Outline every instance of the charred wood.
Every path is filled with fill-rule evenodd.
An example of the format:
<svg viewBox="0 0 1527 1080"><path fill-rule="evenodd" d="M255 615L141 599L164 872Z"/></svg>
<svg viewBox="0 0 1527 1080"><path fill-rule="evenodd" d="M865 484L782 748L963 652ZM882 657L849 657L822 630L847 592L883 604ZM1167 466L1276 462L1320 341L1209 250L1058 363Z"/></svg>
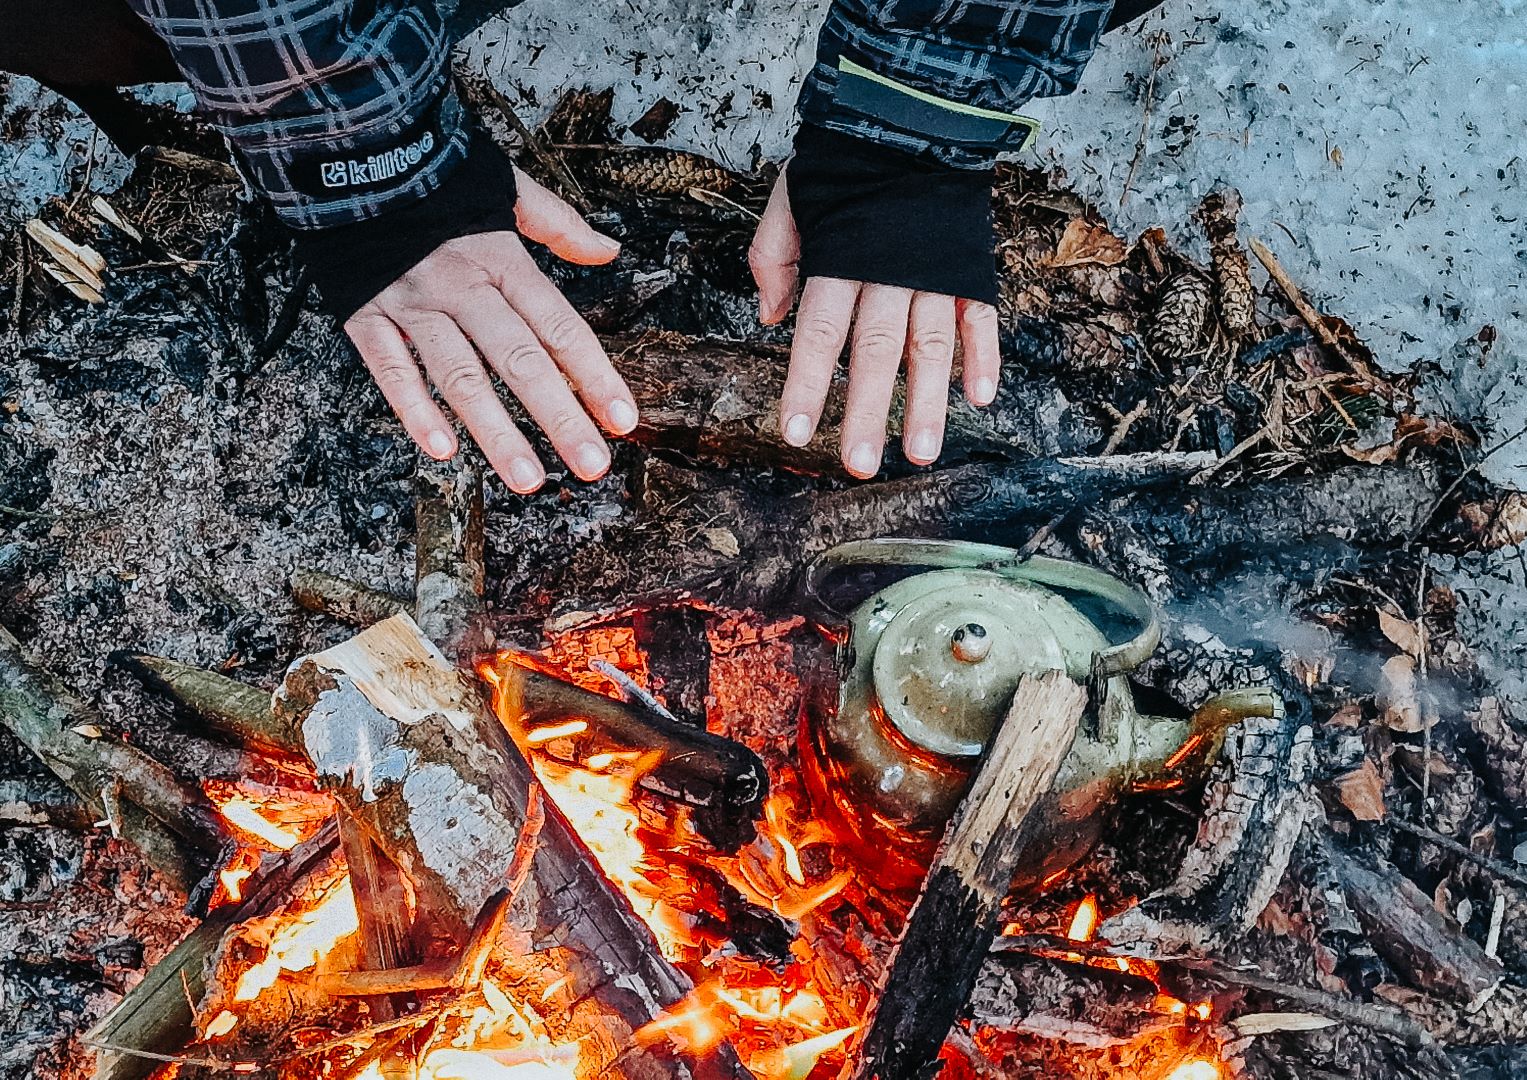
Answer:
<svg viewBox="0 0 1527 1080"><path fill-rule="evenodd" d="M757 753L740 743L670 719L657 713L586 690L528 666L505 664L498 669L498 690L524 725L514 736L523 743L531 728L583 722L587 727L556 740L573 747L577 761L605 751L659 752L662 758L638 781L644 791L695 808L695 826L718 848L732 852L751 840L768 791L768 774Z"/></svg>
<svg viewBox="0 0 1527 1080"><path fill-rule="evenodd" d="M1072 743L1087 703L1087 690L1058 671L1021 681L1008 714L992 741L970 789L952 821L885 974L853 1075L861 1080L919 1076L932 1061L969 996L997 932L1000 906L1014 875L1029 812L1049 790Z"/></svg>
<svg viewBox="0 0 1527 1080"><path fill-rule="evenodd" d="M409 602L401 597L316 570L300 568L291 573L288 584L294 600L305 610L326 615L361 629L409 609Z"/></svg>
<svg viewBox="0 0 1527 1080"><path fill-rule="evenodd" d="M1120 1045L1155 1030L1174 1026L1178 1020L1161 1016L1154 1010L1159 989L1149 979L1120 972L1115 967L1087 965L1057 956L1042 956L1007 950L997 952L982 966L969 1002L968 1015L978 1029L993 1028L1096 1048Z"/></svg>
<svg viewBox="0 0 1527 1080"><path fill-rule="evenodd" d="M412 919L402 873L365 831L358 826L347 812L341 811L339 815L339 833L351 881L360 926L362 974L405 968L420 960L419 951L411 937ZM388 996L378 996L371 1005L378 1019L389 1020L408 1011L409 998L394 992Z"/></svg>
<svg viewBox="0 0 1527 1080"><path fill-rule="evenodd" d="M1384 862L1374 867L1331 845L1329 851L1351 905L1375 949L1413 988L1453 1000L1471 1011L1480 1008L1499 987L1505 975L1501 964L1436 910L1430 898L1397 869Z"/></svg>

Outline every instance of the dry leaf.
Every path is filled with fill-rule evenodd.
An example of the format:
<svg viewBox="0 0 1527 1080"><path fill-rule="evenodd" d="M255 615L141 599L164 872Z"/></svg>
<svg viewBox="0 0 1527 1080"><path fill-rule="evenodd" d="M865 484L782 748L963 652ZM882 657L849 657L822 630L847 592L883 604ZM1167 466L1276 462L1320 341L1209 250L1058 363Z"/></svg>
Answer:
<svg viewBox="0 0 1527 1080"><path fill-rule="evenodd" d="M1292 1031L1296 1032L1322 1030L1336 1025L1338 1021L1322 1015L1302 1012L1267 1012L1241 1016L1232 1021L1231 1025L1239 1036L1247 1037Z"/></svg>
<svg viewBox="0 0 1527 1080"><path fill-rule="evenodd" d="M718 553L728 557L737 557L740 552L739 542L734 534L727 528L706 528L702 533L708 546Z"/></svg>
<svg viewBox="0 0 1527 1080"><path fill-rule="evenodd" d="M1407 414L1397 418L1394 434L1390 441L1379 446L1366 449L1344 444L1341 448L1348 457L1370 464L1388 464L1398 459L1404 450L1413 446L1435 446L1444 441L1452 441L1462 445L1471 445L1471 440L1452 424Z"/></svg>
<svg viewBox="0 0 1527 1080"><path fill-rule="evenodd" d="M1378 769L1372 760L1365 760L1361 766L1336 780L1338 797L1357 821L1372 822L1382 821L1387 811L1384 799L1384 781Z"/></svg>
<svg viewBox="0 0 1527 1080"><path fill-rule="evenodd" d="M1413 622L1396 614L1391 609L1380 609L1377 614L1380 628L1386 638L1410 657L1420 659L1423 649L1421 639L1416 626Z"/></svg>
<svg viewBox="0 0 1527 1080"><path fill-rule="evenodd" d="M82 723L71 728L70 730L79 735L85 738L92 739L99 739L103 736L103 731L98 725L91 723Z"/></svg>
<svg viewBox="0 0 1527 1080"><path fill-rule="evenodd" d="M1112 267L1124 263L1127 254L1125 242L1101 224L1082 217L1076 217L1069 222L1050 262L1051 267L1059 268L1095 264Z"/></svg>
<svg viewBox="0 0 1527 1080"><path fill-rule="evenodd" d="M1413 734L1423 730L1423 725L1416 679L1416 663L1409 655L1398 655L1383 664L1377 698L1382 711L1383 722L1392 729L1402 733Z"/></svg>

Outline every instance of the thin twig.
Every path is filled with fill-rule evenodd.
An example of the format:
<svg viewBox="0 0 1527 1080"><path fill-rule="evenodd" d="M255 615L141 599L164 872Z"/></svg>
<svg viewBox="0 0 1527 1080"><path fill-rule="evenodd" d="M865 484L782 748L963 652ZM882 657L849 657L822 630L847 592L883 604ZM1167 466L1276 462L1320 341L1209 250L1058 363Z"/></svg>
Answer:
<svg viewBox="0 0 1527 1080"><path fill-rule="evenodd" d="M1365 365L1336 336L1327 324L1323 315L1307 300L1302 291L1269 248L1257 238L1253 237L1248 239L1252 251L1301 317L1315 334L1318 340L1341 359L1353 372L1366 381L1372 381Z"/></svg>
<svg viewBox="0 0 1527 1080"><path fill-rule="evenodd" d="M1426 515L1407 540L1407 546L1415 541L1430 523L1437 512L1467 479L1476 472L1496 454L1527 435L1526 425L1484 453L1479 460L1468 466L1438 498L1433 504Z"/></svg>
<svg viewBox="0 0 1527 1080"><path fill-rule="evenodd" d="M1134 154L1121 193L1119 205L1122 209L1129 196L1133 180L1143 159L1148 143L1149 130L1158 72L1164 63L1162 48L1166 40L1166 35L1158 31L1152 37L1154 52L1151 70L1146 88L1141 126Z"/></svg>
<svg viewBox="0 0 1527 1080"><path fill-rule="evenodd" d="M1480 868L1501 879L1527 890L1527 873L1516 869L1502 861L1476 851L1454 839L1425 826L1411 823L1396 817L1388 818L1388 824L1473 863Z"/></svg>
<svg viewBox="0 0 1527 1080"><path fill-rule="evenodd" d="M1125 440L1135 422L1145 415L1148 407L1147 399L1142 398L1130 412L1119 416L1117 425L1107 441L1102 451L1103 456L1111 455L1116 452Z"/></svg>

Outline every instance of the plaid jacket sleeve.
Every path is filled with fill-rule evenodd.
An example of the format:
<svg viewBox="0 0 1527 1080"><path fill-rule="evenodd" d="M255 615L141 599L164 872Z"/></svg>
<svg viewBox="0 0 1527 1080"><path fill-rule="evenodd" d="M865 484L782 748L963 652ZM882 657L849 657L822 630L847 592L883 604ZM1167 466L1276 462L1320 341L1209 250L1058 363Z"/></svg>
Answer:
<svg viewBox="0 0 1527 1080"><path fill-rule="evenodd" d="M964 168L988 168L1001 152L1021 149L1038 125L1017 113L1031 99L1071 93L1109 23L1116 0L834 0L820 35L815 63L802 90L799 107L804 121Z"/></svg>
<svg viewBox="0 0 1527 1080"><path fill-rule="evenodd" d="M128 0L135 10L166 43L212 123L232 142L254 187L267 197L284 223L307 230L364 221L434 191L463 158L467 142L462 113L446 79L448 43L440 14L432 3L407 0Z"/></svg>

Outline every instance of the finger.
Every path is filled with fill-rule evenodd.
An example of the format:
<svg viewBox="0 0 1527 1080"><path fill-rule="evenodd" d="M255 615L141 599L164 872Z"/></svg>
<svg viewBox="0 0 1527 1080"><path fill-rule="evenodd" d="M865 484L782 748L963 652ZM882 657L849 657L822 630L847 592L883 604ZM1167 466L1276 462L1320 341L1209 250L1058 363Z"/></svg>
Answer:
<svg viewBox="0 0 1527 1080"><path fill-rule="evenodd" d="M452 457L457 449L457 441L449 422L434 401L415 361L397 327L381 312L368 312L363 309L346 322L344 328L387 401L414 442L432 457L442 461Z"/></svg>
<svg viewBox="0 0 1527 1080"><path fill-rule="evenodd" d="M519 314L574 387L578 395L610 432L624 436L635 428L640 418L633 394L608 357L597 336L556 286L537 268L522 248L495 281L503 299Z"/></svg>
<svg viewBox="0 0 1527 1080"><path fill-rule="evenodd" d="M907 348L907 386L903 446L906 457L915 464L926 465L936 460L942 445L946 416L956 328L956 303L953 297L918 292L911 302Z"/></svg>
<svg viewBox="0 0 1527 1080"><path fill-rule="evenodd" d="M906 341L912 289L880 285L866 285L860 295L856 313L841 448L842 460L851 475L868 479L879 470L883 454L887 420Z"/></svg>
<svg viewBox="0 0 1527 1080"><path fill-rule="evenodd" d="M525 494L540 488L546 475L530 444L514 424L497 395L480 358L456 324L444 314L398 316L399 325L413 343L433 384L469 431L496 473L515 491Z"/></svg>
<svg viewBox="0 0 1527 1080"><path fill-rule="evenodd" d="M966 397L972 405L987 406L995 399L1001 368L997 312L991 305L970 300L960 299L956 301L960 342L963 354L963 378Z"/></svg>
<svg viewBox="0 0 1527 1080"><path fill-rule="evenodd" d="M859 283L833 278L811 278L805 284L792 344L789 368L781 399L781 422L783 438L791 445L804 446L809 442L819 422L827 394L852 321L855 302L861 289Z"/></svg>
<svg viewBox="0 0 1527 1080"><path fill-rule="evenodd" d="M573 207L516 168L515 173L518 195L515 208L517 226L521 234L550 248L559 258L581 265L602 265L613 261L620 253L619 242L594 230Z"/></svg>
<svg viewBox="0 0 1527 1080"><path fill-rule="evenodd" d="M748 256L750 268L759 291L760 321L766 325L776 324L785 318L794 299L798 281L798 262L800 254L800 241L790 208L785 180L782 174L774 188L749 250Z"/></svg>
<svg viewBox="0 0 1527 1080"><path fill-rule="evenodd" d="M528 325L500 295L496 309L486 300L463 306L454 313L459 324L548 437L560 458L583 480L593 480L603 475L610 466L610 453L593 421L588 417L565 378Z"/></svg>

